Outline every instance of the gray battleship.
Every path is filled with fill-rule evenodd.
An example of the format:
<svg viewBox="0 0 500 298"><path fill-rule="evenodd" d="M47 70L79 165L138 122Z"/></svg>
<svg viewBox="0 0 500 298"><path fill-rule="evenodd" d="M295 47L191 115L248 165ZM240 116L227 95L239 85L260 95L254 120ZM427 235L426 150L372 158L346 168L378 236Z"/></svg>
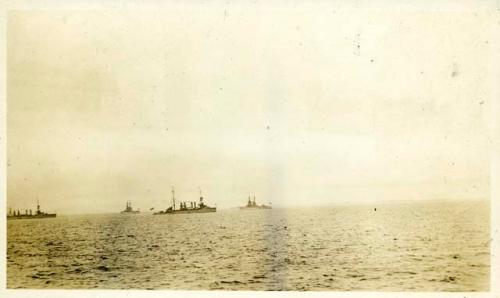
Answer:
<svg viewBox="0 0 500 298"><path fill-rule="evenodd" d="M263 204L261 205L257 205L256 200L254 195L253 199L252 201L249 195L247 204L248 205L244 206L238 208L242 210L246 210L265 209L272 209L271 205L267 205Z"/></svg>
<svg viewBox="0 0 500 298"><path fill-rule="evenodd" d="M16 210L12 211L10 208L6 218L9 220L18 219L33 219L48 218L52 218L56 217L56 213L46 213L41 211L40 208L39 202L37 200L37 209L34 215L31 209L27 210L24 211L26 212L22 214L20 210Z"/></svg>
<svg viewBox="0 0 500 298"><path fill-rule="evenodd" d="M119 213L124 214L138 214L141 212L138 210L133 210L132 206L130 201L128 201L126 202L126 206L125 210L124 210Z"/></svg>
<svg viewBox="0 0 500 298"><path fill-rule="evenodd" d="M153 213L153 215L179 214L202 213L207 213L216 212L216 207L210 207L206 205L203 201L203 197L200 189L200 194L199 203L194 201L186 202L179 202L179 207L176 206L175 193L174 189L172 189L172 206L164 211L163 210L159 212Z"/></svg>

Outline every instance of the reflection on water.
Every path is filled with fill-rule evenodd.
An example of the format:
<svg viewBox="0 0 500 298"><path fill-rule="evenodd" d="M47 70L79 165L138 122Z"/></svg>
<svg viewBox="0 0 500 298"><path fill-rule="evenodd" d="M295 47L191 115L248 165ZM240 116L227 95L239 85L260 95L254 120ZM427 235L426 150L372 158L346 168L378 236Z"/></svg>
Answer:
<svg viewBox="0 0 500 298"><path fill-rule="evenodd" d="M103 215L63 216L52 219L8 221L7 288L150 289L173 289L196 290L213 289L236 290L333 290L412 291L485 291L489 289L489 205L485 202L465 202L460 203L435 203L400 205L389 205L365 206L322 208L257 210L251 211L230 210L209 214L167 215L163 216L142 215Z"/></svg>

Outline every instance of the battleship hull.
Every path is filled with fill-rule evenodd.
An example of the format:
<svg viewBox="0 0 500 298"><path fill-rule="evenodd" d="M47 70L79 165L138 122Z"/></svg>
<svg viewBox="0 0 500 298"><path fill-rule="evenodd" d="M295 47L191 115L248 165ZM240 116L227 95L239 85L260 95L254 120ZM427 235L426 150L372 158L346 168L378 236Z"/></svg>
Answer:
<svg viewBox="0 0 500 298"><path fill-rule="evenodd" d="M268 209L272 209L272 207L268 206L258 206L252 207L242 206L244 207L239 207L240 210L255 210Z"/></svg>
<svg viewBox="0 0 500 298"><path fill-rule="evenodd" d="M202 213L209 213L216 212L216 207L205 207L203 208L192 209L176 210L172 210L170 209L166 211L162 211L152 214L155 215L166 215L183 214Z"/></svg>
<svg viewBox="0 0 500 298"><path fill-rule="evenodd" d="M120 214L140 214L140 211L121 211Z"/></svg>
<svg viewBox="0 0 500 298"><path fill-rule="evenodd" d="M253 201L249 195L247 204L248 205L239 207L240 210L254 210L267 209L271 209L273 208L269 205L261 204L263 205L258 205L256 202L255 196L253 197Z"/></svg>
<svg viewBox="0 0 500 298"><path fill-rule="evenodd" d="M15 215L7 216L8 221L9 220L28 219L36 219L51 218L55 218L56 216L56 214L44 214L42 215Z"/></svg>

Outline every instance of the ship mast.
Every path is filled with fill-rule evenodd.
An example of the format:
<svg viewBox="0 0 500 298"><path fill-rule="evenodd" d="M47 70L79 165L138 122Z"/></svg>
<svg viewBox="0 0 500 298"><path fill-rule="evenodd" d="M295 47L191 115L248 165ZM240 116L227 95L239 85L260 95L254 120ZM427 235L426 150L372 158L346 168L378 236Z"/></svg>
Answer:
<svg viewBox="0 0 500 298"><path fill-rule="evenodd" d="M173 186L172 189L172 210L175 210L175 192Z"/></svg>
<svg viewBox="0 0 500 298"><path fill-rule="evenodd" d="M200 207L203 207L204 203L203 202L203 198L201 188L199 188L200 198Z"/></svg>

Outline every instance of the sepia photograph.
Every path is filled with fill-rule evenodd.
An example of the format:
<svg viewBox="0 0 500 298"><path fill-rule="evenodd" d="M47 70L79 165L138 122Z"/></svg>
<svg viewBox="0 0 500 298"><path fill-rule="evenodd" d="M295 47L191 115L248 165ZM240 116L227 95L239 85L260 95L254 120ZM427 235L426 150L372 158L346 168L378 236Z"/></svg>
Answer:
<svg viewBox="0 0 500 298"><path fill-rule="evenodd" d="M1 139L5 162L1 193L5 214L2 238L5 290L11 298L28 289L32 298L46 290L62 290L72 296L73 290L121 290L139 295L143 290L222 293L251 290L257 296L276 291L307 292L491 293L496 292L494 250L497 236L494 193L496 182L493 152L499 148L496 138L500 60L500 9L496 1L439 1L433 2L359 1L202 1L150 3L79 1L81 7L48 0L46 7L7 6L2 15L4 39L4 92Z"/></svg>

